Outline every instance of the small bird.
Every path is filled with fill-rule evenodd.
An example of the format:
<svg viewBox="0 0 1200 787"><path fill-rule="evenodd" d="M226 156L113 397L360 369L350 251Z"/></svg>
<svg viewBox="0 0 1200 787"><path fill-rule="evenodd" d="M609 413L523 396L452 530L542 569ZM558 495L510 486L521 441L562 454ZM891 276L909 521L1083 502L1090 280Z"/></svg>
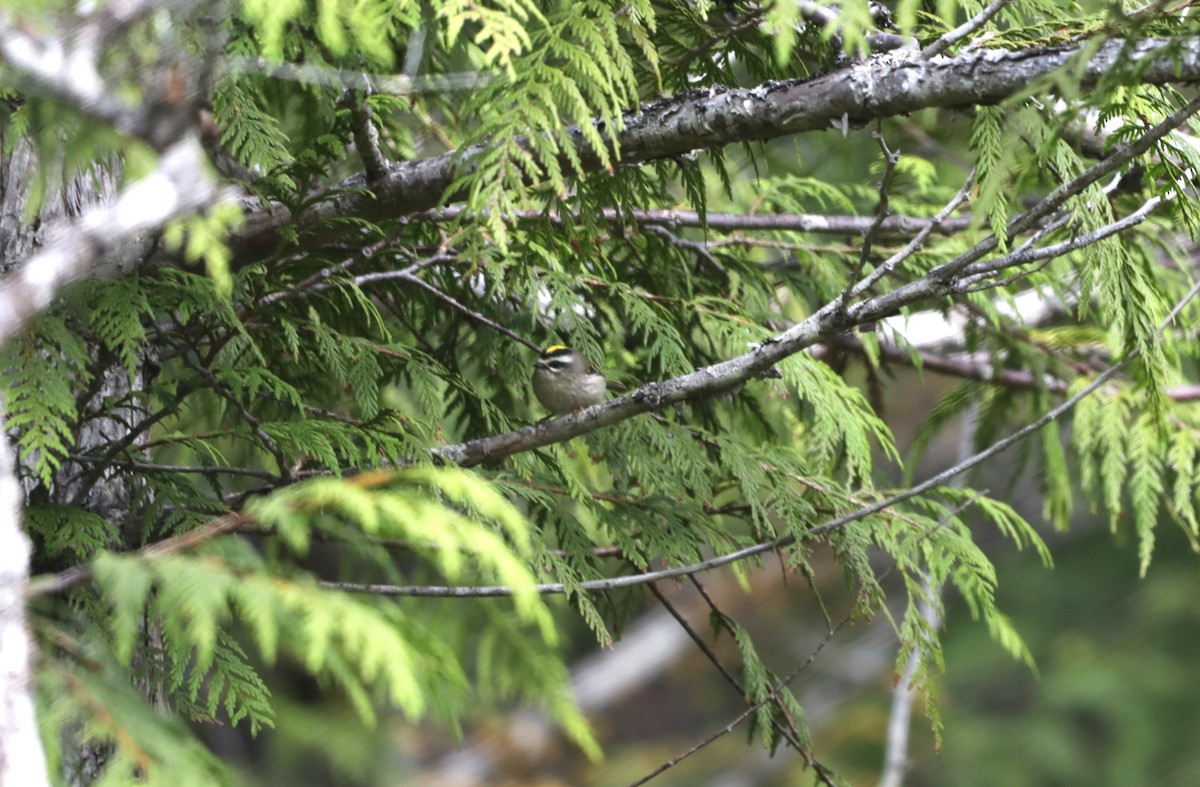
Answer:
<svg viewBox="0 0 1200 787"><path fill-rule="evenodd" d="M583 355L576 350L560 345L552 345L543 351L534 365L532 386L537 399L552 415L565 415L604 401L607 385L605 378L595 370Z"/></svg>

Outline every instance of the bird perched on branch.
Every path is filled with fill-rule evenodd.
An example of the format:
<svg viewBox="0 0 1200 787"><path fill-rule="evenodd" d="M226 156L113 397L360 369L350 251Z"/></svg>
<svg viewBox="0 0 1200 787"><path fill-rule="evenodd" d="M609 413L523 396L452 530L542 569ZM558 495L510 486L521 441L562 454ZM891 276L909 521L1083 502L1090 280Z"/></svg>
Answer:
<svg viewBox="0 0 1200 787"><path fill-rule="evenodd" d="M575 350L559 344L545 348L533 366L532 386L537 399L552 415L565 415L604 401L608 384L603 375L597 372L583 355Z"/></svg>

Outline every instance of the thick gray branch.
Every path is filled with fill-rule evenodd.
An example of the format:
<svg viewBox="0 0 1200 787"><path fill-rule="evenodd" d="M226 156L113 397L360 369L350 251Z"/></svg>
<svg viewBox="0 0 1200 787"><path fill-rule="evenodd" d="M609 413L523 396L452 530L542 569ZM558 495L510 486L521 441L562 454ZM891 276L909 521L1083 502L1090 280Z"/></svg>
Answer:
<svg viewBox="0 0 1200 787"><path fill-rule="evenodd" d="M644 106L640 112L627 114L618 137L618 158L624 165L637 164L744 141L770 139L806 131L820 130L937 107L948 108L997 103L1027 89L1033 82L1073 63L1090 43L1012 51L988 50L921 61L889 53L823 76L769 83L750 89L714 88L686 93ZM393 165L382 179L369 185L361 173L338 185L339 195L307 210L298 221L303 228L337 216L353 215L375 220L432 209L463 196L447 192L453 182L485 148L476 146L425 159ZM1115 69L1129 74L1130 82L1157 84L1200 81L1200 36L1136 41L1114 40L1104 43L1076 73L1080 87L1086 91ZM247 223L234 242L248 251L275 243L277 231L293 219L286 207L246 202ZM571 132L585 171L601 170L601 159L585 142L579 130Z"/></svg>

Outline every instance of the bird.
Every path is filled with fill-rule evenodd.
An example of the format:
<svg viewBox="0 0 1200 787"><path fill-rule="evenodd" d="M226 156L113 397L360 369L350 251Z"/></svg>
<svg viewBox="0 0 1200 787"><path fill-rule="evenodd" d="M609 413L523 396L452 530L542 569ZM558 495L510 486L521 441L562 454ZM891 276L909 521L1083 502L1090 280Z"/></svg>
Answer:
<svg viewBox="0 0 1200 787"><path fill-rule="evenodd" d="M587 359L578 351L562 345L553 345L544 349L534 364L532 383L534 394L543 407L553 415L560 416L579 411L589 406L603 402L606 396L607 384L606 379L594 369Z"/></svg>

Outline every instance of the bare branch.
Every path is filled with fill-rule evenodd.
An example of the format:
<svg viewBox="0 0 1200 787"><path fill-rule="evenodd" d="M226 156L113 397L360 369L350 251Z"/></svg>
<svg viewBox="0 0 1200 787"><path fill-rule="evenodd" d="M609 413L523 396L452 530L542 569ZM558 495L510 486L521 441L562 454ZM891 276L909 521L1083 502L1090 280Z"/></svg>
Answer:
<svg viewBox="0 0 1200 787"><path fill-rule="evenodd" d="M193 547L217 537L238 531L251 525L252 521L239 512L230 512L207 523L170 538L157 542L134 553L137 557L145 559L177 552ZM58 573L39 577L29 583L27 597L34 597L59 593L93 577L92 564L83 564Z"/></svg>
<svg viewBox="0 0 1200 787"><path fill-rule="evenodd" d="M872 136L881 148L884 164L884 171L877 187L879 197L874 220L864 235L858 260L849 280L854 281L858 279L870 259L873 245L880 228L890 214L889 193L892 179L899 160L899 153L890 150L882 133L882 127L879 123ZM852 294L853 287L847 287L842 293L839 299L840 308L844 308Z"/></svg>
<svg viewBox="0 0 1200 787"><path fill-rule="evenodd" d="M736 692L743 698L747 695L744 686L720 660L716 654L700 636L681 613L653 583L647 588L676 621L696 646ZM798 733L790 719L788 724L778 721L774 721L774 727L785 740L797 751L807 756L811 756L802 744ZM722 621L722 625L727 625L732 620L717 607L714 601L693 575L689 579L707 604L713 616ZM780 714L786 716L786 707L775 697Z"/></svg>
<svg viewBox="0 0 1200 787"><path fill-rule="evenodd" d="M1019 390L1036 390L1042 388L1058 393L1065 393L1068 384L1058 378L1046 375L1040 379L1028 370L1020 369L996 368L989 357L961 356L947 356L921 350L914 350L922 370L959 378L985 382ZM880 358L889 363L897 363L915 367L917 363L912 354L892 342L880 341L878 347ZM839 350L865 355L866 349L860 340L844 335L835 338L825 345L813 348L817 358L828 354L827 347L835 347Z"/></svg>
<svg viewBox="0 0 1200 787"><path fill-rule="evenodd" d="M669 760L648 775L631 784L630 787L642 785L729 733L767 704L776 700L780 692L797 677L800 673L814 662L816 658L842 627L851 621L851 617L847 616L829 630L805 661L792 672L780 680L762 700L748 707L741 713L726 725L691 747L683 753ZM835 783L830 772L806 752L802 752L806 757L821 783L832 787Z"/></svg>
<svg viewBox="0 0 1200 787"><path fill-rule="evenodd" d="M1157 196L1148 200L1137 210L1123 218L1066 241L1035 249L1022 248L1011 254L967 266L960 271L959 284L965 289L974 289L977 283L1003 269L1056 258L1094 244L1106 238L1120 233L1146 220L1153 211L1163 203L1162 198Z"/></svg>
<svg viewBox="0 0 1200 787"><path fill-rule="evenodd" d="M404 95L472 89L483 87L496 79L497 75L490 72L475 71L417 76L407 74L383 75L344 70L308 63L297 64L269 60L265 58L243 58L228 58L222 65L228 72L242 74L260 74L271 78L352 90L369 90L374 93L393 95Z"/></svg>
<svg viewBox="0 0 1200 787"><path fill-rule="evenodd" d="M348 269L357 263L382 251L394 243L394 238L391 234L375 243L357 250L354 254L334 265L327 266L286 290L279 290L267 294L255 301L255 307L260 308L290 298L299 297L308 292L319 292L341 285L334 277L339 273ZM412 275L427 267L445 262L453 262L458 260L457 255L440 252L413 263L400 271L389 271L384 273L398 277L404 275ZM376 280L373 273L350 278L349 283L358 286Z"/></svg>
<svg viewBox="0 0 1200 787"><path fill-rule="evenodd" d="M402 272L397 278L424 289L449 306L465 315L471 319L484 325L540 353L541 346L526 338L480 313L471 309L453 297L414 275Z"/></svg>
<svg viewBox="0 0 1200 787"><path fill-rule="evenodd" d="M663 238L670 244L678 248L693 252L717 271L723 275L727 275L726 269L710 251L707 243L702 241L693 241L680 237L665 227L658 225L647 225L646 230Z"/></svg>
<svg viewBox="0 0 1200 787"><path fill-rule="evenodd" d="M870 216L806 214L757 214L707 213L702 217L697 211L668 209L636 209L623 212L608 207L599 217L610 224L622 224L629 220L645 226L661 226L669 229L688 227L730 232L788 231L805 233L862 236L876 221ZM970 225L970 217L948 219L936 225L930 218L890 214L881 224L878 233L879 238L910 237L933 225L932 232L947 236L962 231ZM463 206L451 206L413 214L410 219L437 222L447 222L471 217L485 218L488 214L472 212ZM509 218L516 221L549 221L559 225L575 223L579 214L563 214L529 210L509 214Z"/></svg>
<svg viewBox="0 0 1200 787"><path fill-rule="evenodd" d="M172 473L195 474L211 476L234 475L256 478L274 483L281 483L284 479L280 476L251 468L228 466L204 466L160 464L112 459L105 460L101 458L71 453L68 458L75 462L129 470L144 473Z"/></svg>
<svg viewBox="0 0 1200 787"><path fill-rule="evenodd" d="M997 13L1012 1L1010 0L995 0L969 20L941 37L920 53L920 59L927 60L940 54L951 46L979 29Z"/></svg>

